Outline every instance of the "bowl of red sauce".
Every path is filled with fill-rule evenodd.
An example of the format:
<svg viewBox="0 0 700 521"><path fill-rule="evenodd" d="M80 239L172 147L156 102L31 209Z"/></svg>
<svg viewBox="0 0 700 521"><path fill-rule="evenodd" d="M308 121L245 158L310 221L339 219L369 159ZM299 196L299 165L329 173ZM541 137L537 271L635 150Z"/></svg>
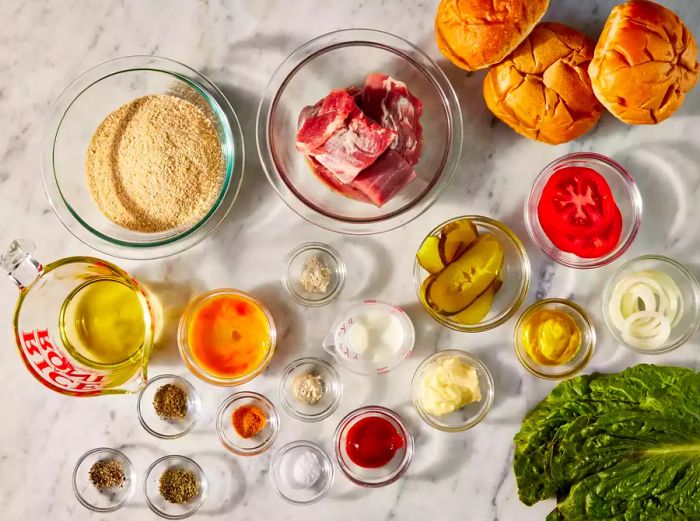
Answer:
<svg viewBox="0 0 700 521"><path fill-rule="evenodd" d="M535 181L526 202L524 215L527 228L532 239L550 258L563 265L587 270L608 264L622 255L634 241L641 223L642 209L642 198L634 179L620 164L605 156L593 153L581 152L564 156L547 165Z"/></svg>
<svg viewBox="0 0 700 521"><path fill-rule="evenodd" d="M276 340L276 331L274 321L270 313L262 303L247 293L233 289L218 289L202 294L190 303L180 319L178 331L178 345L182 359L193 374L211 384L223 386L234 386L248 382L258 375L267 367L274 353Z"/></svg>
<svg viewBox="0 0 700 521"><path fill-rule="evenodd" d="M342 471L350 480L359 485L373 488L385 486L398 480L408 469L414 453L414 441L413 436L401 416L389 409L378 406L368 406L354 410L341 420L335 432L334 444L338 463Z"/></svg>

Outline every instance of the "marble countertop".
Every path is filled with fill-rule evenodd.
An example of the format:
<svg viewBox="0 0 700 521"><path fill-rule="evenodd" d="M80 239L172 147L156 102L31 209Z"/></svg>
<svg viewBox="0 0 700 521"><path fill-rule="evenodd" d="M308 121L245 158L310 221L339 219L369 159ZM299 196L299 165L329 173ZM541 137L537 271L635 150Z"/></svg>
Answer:
<svg viewBox="0 0 700 521"><path fill-rule="evenodd" d="M77 400L49 392L33 380L16 354L10 324L16 292L9 280L0 289L0 387L3 397L3 425L0 429L0 516L3 520L156 519L148 509L140 486L129 505L114 514L92 515L74 500L70 476L77 457L98 445L122 448L133 461L140 476L150 463L164 454L188 454L203 466L212 486L209 497L195 519L260 519L399 519L542 520L553 505L549 501L530 508L519 503L511 466L513 438L525 413L544 397L553 384L535 379L521 368L512 350L513 319L493 332L471 335L454 333L433 322L417 303L412 280L412 255L426 231L447 218L470 212L502 219L524 239L532 262L533 283L527 302L546 296L573 298L593 313L601 340L588 370L616 371L644 360L700 368L699 337L677 351L657 357L636 355L616 345L600 320L599 299L603 282L615 266L595 271L577 271L551 264L527 237L521 216L524 197L538 171L550 161L570 151L594 151L614 157L636 177L644 198L645 216L640 235L625 258L650 251L672 255L700 274L699 196L700 184L700 92L694 92L677 115L657 127L627 127L607 114L596 129L575 143L554 147L525 140L491 117L479 91L483 74L465 74L442 59L433 41L433 18L438 0L328 1L131 1L127 0L42 2L1 1L0 72L0 244L4 249L15 236L36 241L39 260L47 261L70 255L96 254L66 231L51 211L40 182L39 138L46 112L65 85L86 68L111 58L134 54L155 54L181 61L205 73L225 92L241 120L246 140L247 163L241 195L229 217L207 240L179 256L155 261L117 263L154 287L166 307L166 336L154 355L150 375L166 372L185 374L173 338L174 324L188 299L205 290L226 286L249 290L268 304L280 327L278 350L268 371L244 388L259 391L277 401L277 380L285 364L303 354L319 354L319 344L336 313L350 302L374 296L404 306L417 326L416 355L385 378L363 379L340 369L347 391L337 412L319 424L303 424L282 413L282 432L272 451L255 458L234 457L220 446L212 425L217 405L232 389L215 388L190 378L202 394L204 415L192 433L176 441L158 441L143 430L136 419L134 395ZM449 189L435 206L408 226L376 237L345 237L319 229L293 214L272 191L259 165L254 140L254 119L259 97L274 68L297 46L319 34L346 27L369 27L389 31L411 40L440 62L457 91L463 109L465 138L461 162ZM291 507L275 493L267 472L274 450L295 439L315 440L331 452L334 427L347 412L363 404L383 404L402 413L416 433L416 456L404 479L377 491L353 486L339 471L328 498L311 507ZM423 424L410 404L409 386L413 372L424 356L443 348L465 348L487 363L495 379L496 402L485 422L461 434L442 434ZM285 294L279 281L284 254L308 239L328 242L340 251L350 270L341 299L322 309L299 308ZM554 2L546 18L569 23L596 37L614 0L561 0ZM699 36L700 14L694 0L664 0Z"/></svg>

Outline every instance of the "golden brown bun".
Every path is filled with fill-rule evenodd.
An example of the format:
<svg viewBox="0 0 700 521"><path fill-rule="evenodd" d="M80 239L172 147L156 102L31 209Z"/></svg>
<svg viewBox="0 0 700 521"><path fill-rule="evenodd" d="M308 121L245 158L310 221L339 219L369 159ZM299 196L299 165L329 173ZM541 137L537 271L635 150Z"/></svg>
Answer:
<svg viewBox="0 0 700 521"><path fill-rule="evenodd" d="M595 94L611 113L624 122L631 124L655 124L671 116L682 104L686 93L695 85L698 75L697 46L693 36L679 17L667 8L649 1L635 0L616 6L612 11L604 27L589 69Z"/></svg>
<svg viewBox="0 0 700 521"><path fill-rule="evenodd" d="M472 71L484 68L499 62L520 44L547 11L549 0L442 0L438 8L435 23L435 35L439 50L458 67Z"/></svg>
<svg viewBox="0 0 700 521"><path fill-rule="evenodd" d="M551 144L559 144L573 140L593 128L602 114L603 108L594 95L588 73L588 66L593 55L594 42L581 32L558 23L540 23L520 46L500 64L491 67L484 81L483 94L488 107L497 117L519 133L529 138Z"/></svg>

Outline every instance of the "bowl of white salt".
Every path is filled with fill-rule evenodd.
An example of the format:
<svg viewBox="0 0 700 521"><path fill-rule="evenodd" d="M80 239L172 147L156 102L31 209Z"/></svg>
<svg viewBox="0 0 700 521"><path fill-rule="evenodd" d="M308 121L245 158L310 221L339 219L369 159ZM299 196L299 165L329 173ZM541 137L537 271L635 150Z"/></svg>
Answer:
<svg viewBox="0 0 700 521"><path fill-rule="evenodd" d="M276 453L271 462L270 474L275 487L283 499L293 504L300 505L309 505L319 501L329 492L334 480L334 468L330 459L325 451L318 444L308 441L294 441L284 446Z"/></svg>
<svg viewBox="0 0 700 521"><path fill-rule="evenodd" d="M181 252L206 238L222 221L234 203L242 182L244 159L242 132L235 113L221 91L201 73L181 63L153 56L131 56L108 61L83 73L64 90L52 108L44 128L42 148L42 173L45 190L55 213L72 234L92 248L117 257L135 259L159 258Z"/></svg>

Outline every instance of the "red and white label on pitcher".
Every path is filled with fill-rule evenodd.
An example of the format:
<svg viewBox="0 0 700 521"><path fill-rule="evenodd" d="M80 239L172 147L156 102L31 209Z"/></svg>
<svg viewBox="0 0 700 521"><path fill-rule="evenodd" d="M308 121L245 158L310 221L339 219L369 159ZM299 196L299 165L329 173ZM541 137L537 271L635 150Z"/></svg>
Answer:
<svg viewBox="0 0 700 521"><path fill-rule="evenodd" d="M81 394L93 394L103 389L105 376L91 372L83 368L77 369L73 364L62 352L57 349L51 340L47 330L43 329L20 333L19 339L27 361L37 375L49 385L58 389Z"/></svg>

